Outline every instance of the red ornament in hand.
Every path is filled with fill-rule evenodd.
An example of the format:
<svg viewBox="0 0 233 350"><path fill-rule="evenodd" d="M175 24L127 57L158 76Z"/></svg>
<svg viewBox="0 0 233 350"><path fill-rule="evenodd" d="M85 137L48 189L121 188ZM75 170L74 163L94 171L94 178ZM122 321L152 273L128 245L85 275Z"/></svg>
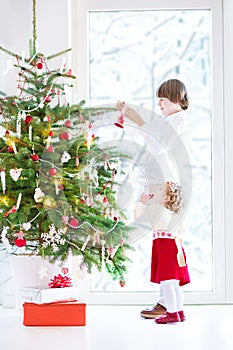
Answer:
<svg viewBox="0 0 233 350"><path fill-rule="evenodd" d="M124 128L123 123L124 125L124 115L120 115L120 116L117 122L114 123L114 125L120 128Z"/></svg>

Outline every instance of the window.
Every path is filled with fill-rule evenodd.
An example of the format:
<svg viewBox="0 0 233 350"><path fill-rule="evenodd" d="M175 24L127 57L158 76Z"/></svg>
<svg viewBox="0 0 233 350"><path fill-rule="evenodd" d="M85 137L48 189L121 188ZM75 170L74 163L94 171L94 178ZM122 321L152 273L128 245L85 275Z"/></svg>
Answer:
<svg viewBox="0 0 233 350"><path fill-rule="evenodd" d="M191 103L189 118L192 130L192 143L189 151L193 175L192 185L193 193L185 220L190 233L186 237L185 245L187 251L192 283L185 288L187 301L196 302L223 300L225 291L219 286L223 284L224 274L218 274L218 268L224 269L224 239L219 239L216 233L224 227L223 202L223 193L224 173L219 169L224 169L223 158L223 119L221 87L223 83L221 76L222 59L221 44L221 1L191 1L188 7L185 1L164 1L162 10L158 1L117 2L113 1L110 3L91 1L84 5L79 1L75 10L79 18L77 27L72 28L74 55L77 59L79 80L78 89L81 98L85 98L92 106L115 102L120 99L125 100L134 105L156 112L155 89L164 80L174 77L184 81L189 91ZM113 302L133 302L154 302L154 291L159 289L149 282L151 232L148 232L135 242L135 251L132 256L133 261L126 286L122 289L118 284L111 283L102 276L98 275L91 277L90 286L90 300L109 300ZM112 139L121 138L117 131L113 131ZM135 178L134 190L138 179Z"/></svg>

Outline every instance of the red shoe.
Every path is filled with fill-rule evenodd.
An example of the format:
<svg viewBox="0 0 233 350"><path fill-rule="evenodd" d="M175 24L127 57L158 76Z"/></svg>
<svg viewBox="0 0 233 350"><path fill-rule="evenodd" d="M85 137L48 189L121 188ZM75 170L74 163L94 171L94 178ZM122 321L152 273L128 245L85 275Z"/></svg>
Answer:
<svg viewBox="0 0 233 350"><path fill-rule="evenodd" d="M155 319L155 322L159 324L163 324L170 323L180 322L180 318L178 312L171 313L167 312L166 312L160 317Z"/></svg>
<svg viewBox="0 0 233 350"><path fill-rule="evenodd" d="M185 321L186 319L183 311L178 311L178 312L180 319L181 322Z"/></svg>

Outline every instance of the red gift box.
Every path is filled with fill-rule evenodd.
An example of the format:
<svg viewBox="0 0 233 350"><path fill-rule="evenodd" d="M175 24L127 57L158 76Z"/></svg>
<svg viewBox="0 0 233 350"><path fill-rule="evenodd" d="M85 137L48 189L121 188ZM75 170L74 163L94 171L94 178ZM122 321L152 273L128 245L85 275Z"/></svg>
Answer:
<svg viewBox="0 0 233 350"><path fill-rule="evenodd" d="M59 301L48 303L39 304L27 302L23 303L24 315L23 324L26 326L86 326L86 303L79 303L76 301L62 300Z"/></svg>

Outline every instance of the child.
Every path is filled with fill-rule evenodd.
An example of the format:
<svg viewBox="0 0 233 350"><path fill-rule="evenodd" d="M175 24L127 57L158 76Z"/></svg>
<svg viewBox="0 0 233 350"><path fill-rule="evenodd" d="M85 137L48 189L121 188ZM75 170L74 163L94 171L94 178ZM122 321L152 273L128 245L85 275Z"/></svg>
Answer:
<svg viewBox="0 0 233 350"><path fill-rule="evenodd" d="M187 110L189 106L189 102L188 93L184 83L177 79L169 79L161 84L157 90L156 95L159 100L158 105L160 109L162 114L166 119L173 127L179 135L183 134L185 132L187 125L185 120L183 111ZM124 116L134 122L140 127L147 125L142 117L133 109L125 105L125 102L117 102L117 108L124 111Z"/></svg>
<svg viewBox="0 0 233 350"><path fill-rule="evenodd" d="M139 131L143 129L148 130L150 134L147 135L147 144L156 161L153 165L146 161L144 166L150 176L150 186L151 192L167 179L181 183L185 189L185 193L189 193L192 175L191 172L191 167L187 167L187 163L189 162L188 155L185 151L190 140L190 129L187 122L186 113L189 106L189 99L187 89L183 82L177 79L169 79L161 84L157 90L156 95L158 99L158 106L160 107L162 118L156 118L150 122L145 122L141 115L136 112L133 108L129 107L123 102L118 102L117 107L122 113L124 117L129 119L139 126ZM140 315L145 318L155 318L162 315L166 310L162 288L159 297L155 306L150 310L143 310ZM173 159L177 161L179 173L177 177L177 169L174 165ZM189 178L188 187L183 180L184 176ZM187 176L187 169L190 169ZM150 137L151 133L154 137ZM155 142L155 138L159 142ZM158 164L157 169L155 164ZM183 177L182 180L178 177ZM155 214L151 213L151 216Z"/></svg>
<svg viewBox="0 0 233 350"><path fill-rule="evenodd" d="M179 163L178 167L186 166L189 161L186 151L190 144L190 129L187 120L186 111L189 106L189 102L188 93L184 83L177 79L169 79L161 84L157 90L156 95L158 99L158 105L161 111L162 117L158 116L149 122L145 122L142 116L139 114L132 108L128 106L123 102L118 102L117 107L121 112L122 115L135 123L139 126L138 132L145 135L148 147L150 152L156 160L160 167L156 169L155 163L148 165L148 161L145 162L146 169L150 174L154 184L161 184L167 179L173 180L177 182L181 183L177 174L177 164L174 164L174 160ZM185 164L180 164L183 159ZM136 139L137 135L133 137Z"/></svg>
<svg viewBox="0 0 233 350"><path fill-rule="evenodd" d="M159 216L158 220L155 220L153 224L153 239L151 265L151 282L160 283L160 292L164 301L164 305L158 304L150 310L143 310L140 315L146 318L155 318L155 323L162 324L184 321L185 317L183 310L183 295L180 287L190 282L185 253L181 241L180 233L181 227L169 229L173 216L178 214L181 208L182 201L181 194L181 186L173 182L169 181L160 187L153 197L157 204L163 205L163 209ZM135 217L138 218L144 212L144 207L152 195L143 193L135 209Z"/></svg>

